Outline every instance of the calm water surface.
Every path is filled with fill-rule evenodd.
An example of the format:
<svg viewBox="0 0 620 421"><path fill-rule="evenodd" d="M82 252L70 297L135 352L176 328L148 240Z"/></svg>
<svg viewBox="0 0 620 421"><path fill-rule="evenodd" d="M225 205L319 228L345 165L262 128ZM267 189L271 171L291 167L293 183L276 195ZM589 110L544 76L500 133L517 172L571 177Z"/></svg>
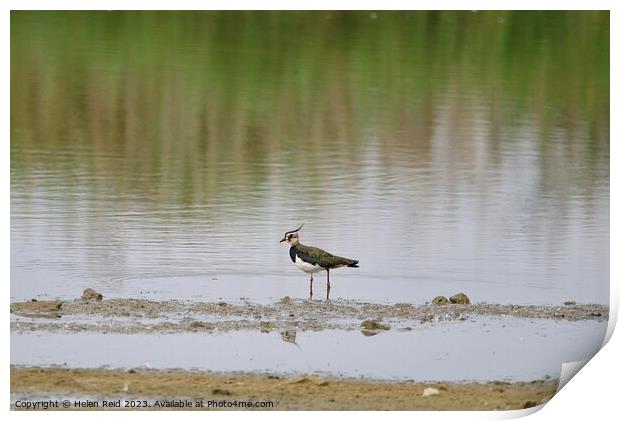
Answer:
<svg viewBox="0 0 620 421"><path fill-rule="evenodd" d="M525 381L542 379L546 376L559 379L563 362L577 361L592 357L601 346L607 323L592 321L571 322L547 320L522 320L511 318L479 318L453 324L426 327L417 325L409 332L388 332L369 337L349 331L297 332L296 343L284 342L279 333L239 332L204 334L135 334L131 335L83 333L69 335L60 333L12 333L11 338L11 364L29 366L55 366L89 368L129 368L136 367L162 369L174 368L219 371L254 371L290 374L313 372L331 376L362 377L391 380L413 379L417 381Z"/></svg>
<svg viewBox="0 0 620 421"><path fill-rule="evenodd" d="M11 16L11 299L78 297L87 286L113 297L249 300L266 303L282 296L307 297L307 277L290 262L287 248L278 242L284 232L305 223L300 241L360 260L360 268L334 271L332 296L381 302L425 302L435 296L466 292L472 300L505 303L609 302L609 15L605 13L378 13L374 19L368 13L61 13L15 12ZM324 275L318 275L314 297L324 297Z"/></svg>

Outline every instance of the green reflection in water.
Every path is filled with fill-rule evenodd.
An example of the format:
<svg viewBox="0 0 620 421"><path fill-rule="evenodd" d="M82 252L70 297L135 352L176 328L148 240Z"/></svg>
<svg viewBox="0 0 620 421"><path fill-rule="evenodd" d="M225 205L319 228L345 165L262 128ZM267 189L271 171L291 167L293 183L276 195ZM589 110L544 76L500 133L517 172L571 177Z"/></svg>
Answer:
<svg viewBox="0 0 620 421"><path fill-rule="evenodd" d="M503 12L177 12L11 12L11 160L14 173L28 171L34 164L66 167L65 177L70 178L77 162L95 172L100 169L116 174L105 182L118 195L136 190L156 200L201 202L221 192L242 195L263 186L273 165L283 165L300 156L290 172L321 180L320 166L334 160L340 162L344 171L358 168L367 139L378 139L378 158L387 167L405 151L413 166L430 160L438 123L464 138L463 148L445 163L447 167L474 154L467 138L482 120L492 149L513 138L512 133L526 124L538 137L541 171L550 173L563 162L557 160L557 148L553 146L554 131L563 130L565 153L562 158L584 168L577 181L586 191L597 177L609 177L609 12ZM501 154L490 154L489 159L501 161ZM59 156L59 150L75 151ZM55 151L40 157L40 151Z"/></svg>

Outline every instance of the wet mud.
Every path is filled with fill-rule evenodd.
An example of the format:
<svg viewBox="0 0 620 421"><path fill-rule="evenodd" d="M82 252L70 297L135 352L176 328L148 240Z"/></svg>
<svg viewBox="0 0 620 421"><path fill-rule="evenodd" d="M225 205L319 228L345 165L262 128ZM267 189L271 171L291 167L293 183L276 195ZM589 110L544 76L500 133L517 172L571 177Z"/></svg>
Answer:
<svg viewBox="0 0 620 421"><path fill-rule="evenodd" d="M30 301L11 304L11 328L13 332L28 331L126 333L218 331L222 332L239 330L282 331L290 330L315 331L339 329L344 330L363 330L369 332L393 329L410 329L417 324L457 322L480 316L565 320L569 321L588 320L607 320L609 311L607 306L596 304L577 304L550 306L492 304L484 303L473 304L415 305L406 303L380 304L346 300L325 301L292 299L285 297L272 304L264 305L248 302L229 303L221 301L214 302L154 301L128 298L108 299L102 301L77 299L63 302L57 301Z"/></svg>

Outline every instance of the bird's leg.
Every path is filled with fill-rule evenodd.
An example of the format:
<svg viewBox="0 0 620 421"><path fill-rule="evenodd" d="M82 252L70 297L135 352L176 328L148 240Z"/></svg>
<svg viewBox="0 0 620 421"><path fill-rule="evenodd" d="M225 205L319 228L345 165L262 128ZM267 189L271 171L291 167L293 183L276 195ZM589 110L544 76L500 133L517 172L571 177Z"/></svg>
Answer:
<svg viewBox="0 0 620 421"><path fill-rule="evenodd" d="M328 268L327 270L327 300L329 300L329 295L331 287L330 285L329 270Z"/></svg>
<svg viewBox="0 0 620 421"><path fill-rule="evenodd" d="M313 277L311 273L310 280L310 299L312 299L313 295Z"/></svg>

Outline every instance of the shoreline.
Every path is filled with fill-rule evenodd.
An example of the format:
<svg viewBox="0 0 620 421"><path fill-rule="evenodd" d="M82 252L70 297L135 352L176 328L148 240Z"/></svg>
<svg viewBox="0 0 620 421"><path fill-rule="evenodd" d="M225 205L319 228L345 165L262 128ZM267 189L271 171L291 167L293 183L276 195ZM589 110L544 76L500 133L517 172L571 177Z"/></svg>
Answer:
<svg viewBox="0 0 620 421"><path fill-rule="evenodd" d="M528 408L546 403L557 391L558 379L538 380L527 382L434 382L388 381L323 377L311 374L293 376L249 373L217 373L175 370L134 369L126 370L10 367L11 410L25 410L14 405L16 401L44 399L63 399L99 402L99 407L70 407L66 410L101 409L102 400L140 401L146 401L148 406L141 408L124 407L111 409L140 410L174 409L185 410L190 409L325 410L504 410ZM178 401L247 402L274 402L272 407L251 408L235 406L226 408L208 407L161 407L162 402Z"/></svg>
<svg viewBox="0 0 620 421"><path fill-rule="evenodd" d="M389 380L309 374L284 374L247 371L195 371L190 369L114 368L72 368L51 366L11 365L11 410L28 410L16 405L17 401L63 400L96 402L145 401L145 407L94 407L90 406L50 408L60 410L108 409L135 410L177 409L284 410L507 410L528 408L546 403L557 391L558 379L551 378L529 381L439 381ZM164 301L118 298L98 300L77 299L65 301L29 301L11 304L10 333L25 334L42 332L68 334L87 333L151 334L205 334L229 332L279 332L285 342L295 343L296 331L360 331L365 337L388 332L408 332L423 326L447 326L470 320L484 326L487 319L512 320L522 319L557 321L563 323L607 321L610 309L605 305L569 303L553 306L494 304L376 304L351 300L315 301L284 298L265 305L248 302L197 302L172 300ZM268 401L274 404L270 407L189 407L180 403L187 399L204 402L246 402Z"/></svg>
<svg viewBox="0 0 620 421"><path fill-rule="evenodd" d="M163 301L117 298L98 301L77 299L66 301L29 301L11 304L11 332L23 332L42 331L75 333L84 332L117 333L125 334L142 333L225 332L247 330L258 330L265 332L291 329L305 331L344 330L410 330L413 326L428 323L457 322L478 317L508 317L573 321L592 320L606 321L609 316L609 306L595 304L577 304L550 306L498 304L481 303L477 304L414 305L406 303L386 304L375 304L351 300L313 301L284 297L273 304L210 302Z"/></svg>

